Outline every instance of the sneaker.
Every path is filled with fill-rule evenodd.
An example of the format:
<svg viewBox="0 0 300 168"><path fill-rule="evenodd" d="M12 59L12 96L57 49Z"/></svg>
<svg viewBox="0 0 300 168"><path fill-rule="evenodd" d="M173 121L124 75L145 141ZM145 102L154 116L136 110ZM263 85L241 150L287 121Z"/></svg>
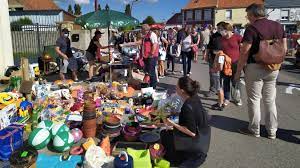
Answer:
<svg viewBox="0 0 300 168"><path fill-rule="evenodd" d="M224 106L228 106L230 103L230 101L226 99L224 102Z"/></svg>
<svg viewBox="0 0 300 168"><path fill-rule="evenodd" d="M172 70L172 74L175 75L177 73L173 71Z"/></svg>
<svg viewBox="0 0 300 168"><path fill-rule="evenodd" d="M187 74L188 78L190 75L191 74Z"/></svg>
<svg viewBox="0 0 300 168"><path fill-rule="evenodd" d="M165 78L165 76L159 76L160 80L161 79Z"/></svg>
<svg viewBox="0 0 300 168"><path fill-rule="evenodd" d="M242 134L255 137L257 138L260 137L260 134L257 134L251 131L247 128L244 128L237 130Z"/></svg>
<svg viewBox="0 0 300 168"><path fill-rule="evenodd" d="M183 74L183 71L180 71L181 74Z"/></svg>
<svg viewBox="0 0 300 168"><path fill-rule="evenodd" d="M224 106L222 104L221 107L219 103L215 103L217 104L212 105L212 109L214 110L223 111L224 110Z"/></svg>
<svg viewBox="0 0 300 168"><path fill-rule="evenodd" d="M242 101L241 100L235 103L237 106L242 106Z"/></svg>
<svg viewBox="0 0 300 168"><path fill-rule="evenodd" d="M275 140L276 138L276 134L269 134L268 137L270 139Z"/></svg>
<svg viewBox="0 0 300 168"><path fill-rule="evenodd" d="M190 76L192 73L193 72L189 72Z"/></svg>

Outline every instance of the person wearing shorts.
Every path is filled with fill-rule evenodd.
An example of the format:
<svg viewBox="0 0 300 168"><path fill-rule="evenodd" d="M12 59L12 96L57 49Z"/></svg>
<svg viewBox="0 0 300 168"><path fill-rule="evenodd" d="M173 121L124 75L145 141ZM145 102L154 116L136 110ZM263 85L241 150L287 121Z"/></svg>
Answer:
<svg viewBox="0 0 300 168"><path fill-rule="evenodd" d="M60 73L60 78L61 80L65 80L65 75L69 68L72 72L72 76L74 81L78 81L77 72L78 66L76 60L73 56L71 48L71 42L69 38L69 33L70 31L68 29L64 28L61 32L61 36L57 39L56 44L55 50L58 55L59 55Z"/></svg>
<svg viewBox="0 0 300 168"><path fill-rule="evenodd" d="M212 71L212 78L216 91L217 89L218 95L218 103L212 105L212 109L215 110L223 111L224 107L224 99L223 82L224 80L223 69L225 62L225 55L222 50L222 46L220 41L219 40L215 42L215 47L213 50L215 57L213 67L211 71Z"/></svg>
<svg viewBox="0 0 300 168"><path fill-rule="evenodd" d="M98 30L94 32L96 33L95 34L93 38L92 38L88 48L86 51L86 57L88 61L89 65L89 78L86 80L90 81L94 75L94 70L96 58L96 55L98 48L101 49L105 49L111 47L109 46L102 46L99 41L99 39L103 36L101 35L105 33L103 33Z"/></svg>

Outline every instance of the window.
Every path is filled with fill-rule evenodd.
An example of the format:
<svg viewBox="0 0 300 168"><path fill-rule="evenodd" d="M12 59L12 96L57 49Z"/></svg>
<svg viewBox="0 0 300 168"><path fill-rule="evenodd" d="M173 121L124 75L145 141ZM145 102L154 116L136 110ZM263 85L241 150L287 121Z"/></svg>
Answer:
<svg viewBox="0 0 300 168"><path fill-rule="evenodd" d="M289 20L289 10L282 10L281 13L281 20Z"/></svg>
<svg viewBox="0 0 300 168"><path fill-rule="evenodd" d="M225 17L226 20L232 20L232 10L226 10Z"/></svg>
<svg viewBox="0 0 300 168"><path fill-rule="evenodd" d="M187 20L190 21L188 20L193 20L193 11L187 11L186 14L186 20Z"/></svg>
<svg viewBox="0 0 300 168"><path fill-rule="evenodd" d="M202 10L196 10L195 13L195 20L198 21L202 20Z"/></svg>
<svg viewBox="0 0 300 168"><path fill-rule="evenodd" d="M212 10L210 9L205 9L204 12L204 19L205 21L209 21L212 20Z"/></svg>

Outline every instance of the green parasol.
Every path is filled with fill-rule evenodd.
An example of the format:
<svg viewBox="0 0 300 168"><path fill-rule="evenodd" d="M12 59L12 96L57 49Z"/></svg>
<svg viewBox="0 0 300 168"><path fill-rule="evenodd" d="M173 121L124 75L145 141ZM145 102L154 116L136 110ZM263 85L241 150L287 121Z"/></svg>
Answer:
<svg viewBox="0 0 300 168"><path fill-rule="evenodd" d="M131 26L138 26L140 22L136 19L127 15L124 13L112 10L99 10L97 11L88 13L79 17L75 19L75 23L78 24L87 29L106 28L117 28Z"/></svg>

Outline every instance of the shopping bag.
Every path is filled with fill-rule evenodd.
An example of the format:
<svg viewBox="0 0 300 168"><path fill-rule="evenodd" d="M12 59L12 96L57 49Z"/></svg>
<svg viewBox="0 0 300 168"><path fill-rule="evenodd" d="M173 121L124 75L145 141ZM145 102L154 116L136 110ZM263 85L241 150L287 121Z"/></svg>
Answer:
<svg viewBox="0 0 300 168"><path fill-rule="evenodd" d="M135 168L152 168L151 160L150 155L150 153L148 149L146 150L137 150L130 148L128 148L127 151L130 156L132 156L133 160L133 164Z"/></svg>
<svg viewBox="0 0 300 168"><path fill-rule="evenodd" d="M231 97L234 102L240 102L241 100L241 94L240 92L241 82L239 81L235 83L236 84L232 86L231 93Z"/></svg>

